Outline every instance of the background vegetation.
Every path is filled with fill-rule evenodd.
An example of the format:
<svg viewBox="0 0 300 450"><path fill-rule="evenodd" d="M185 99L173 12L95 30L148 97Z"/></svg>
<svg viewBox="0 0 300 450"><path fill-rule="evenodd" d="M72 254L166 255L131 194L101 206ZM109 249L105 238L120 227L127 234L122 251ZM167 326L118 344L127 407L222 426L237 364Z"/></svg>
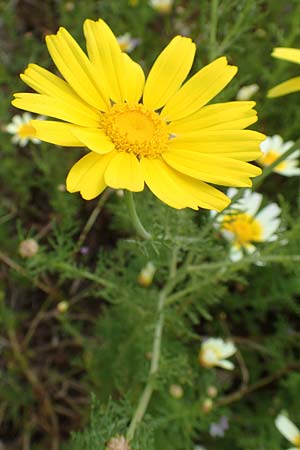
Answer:
<svg viewBox="0 0 300 450"><path fill-rule="evenodd" d="M10 105L11 93L25 90L18 76L31 61L53 70L43 38L63 24L83 46L82 24L85 18L104 18L118 36L127 32L142 41L132 54L147 70L161 50L175 34L187 34L197 42L198 49L194 71L223 53L239 68L238 75L217 101L232 100L241 86L256 83L261 87L255 98L260 119L255 128L268 135L279 134L286 140L299 138L300 111L298 94L272 100L266 99L267 89L299 73L298 65L272 59L270 54L274 46L300 47L300 1L224 0L177 0L169 15L160 15L143 0L133 6L126 0L5 0L0 0L0 134L0 319L1 327L0 350L0 448L7 450L101 450L112 436L125 433L147 379L158 297L172 276L176 280L170 289L171 301L167 308L159 374L155 381L155 391L142 426L138 430L132 445L133 450L189 450L200 444L209 450L271 450L289 445L274 427L274 419L281 410L287 410L294 422L300 424L299 396L300 386L300 334L299 330L300 294L300 230L299 177L287 178L272 173L259 188L267 200L278 201L283 209L282 231L278 242L263 246L261 256L266 265L258 268L250 257L238 263L230 263L226 245L214 230L208 212L176 211L162 204L147 192L136 195L138 211L143 222L154 235L153 242L143 242L136 237L129 222L123 198L109 190L98 199L87 202L64 191L66 173L80 155L79 149L63 149L46 144L18 147L4 129L16 112ZM233 372L201 368L196 359L204 336L230 337L239 348ZM146 288L137 283L138 274L148 261L152 261L157 269L152 285ZM19 251L20 242L32 237L39 242L39 250L33 258L21 258ZM225 416L230 424L223 437L212 437L211 426ZM170 385L182 387L182 398L176 398L170 394ZM217 389L217 396L211 399L211 385Z"/></svg>

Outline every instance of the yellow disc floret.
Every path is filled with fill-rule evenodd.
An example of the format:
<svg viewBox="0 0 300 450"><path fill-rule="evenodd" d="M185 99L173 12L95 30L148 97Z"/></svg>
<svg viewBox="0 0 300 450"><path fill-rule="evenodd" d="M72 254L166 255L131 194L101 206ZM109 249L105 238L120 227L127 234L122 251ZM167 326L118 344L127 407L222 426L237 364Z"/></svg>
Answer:
<svg viewBox="0 0 300 450"><path fill-rule="evenodd" d="M169 134L167 129L167 125L160 117L157 113L147 110L142 104L132 105L125 104L123 105L115 105L106 113L102 114L102 126L107 134L115 145L117 151L133 153L139 158L143 156L150 157L157 157L167 146Z"/></svg>
<svg viewBox="0 0 300 450"><path fill-rule="evenodd" d="M241 246L246 246L254 241L262 241L262 226L254 217L249 214L236 212L236 213L225 215L223 220L222 227L224 230L228 231L234 235L234 239L237 244Z"/></svg>
<svg viewBox="0 0 300 450"><path fill-rule="evenodd" d="M300 448L300 434L297 434L294 438L292 442L297 448Z"/></svg>
<svg viewBox="0 0 300 450"><path fill-rule="evenodd" d="M20 126L17 131L17 135L18 134L20 138L27 138L34 137L36 133L36 132L34 128L31 124L30 121L29 123L25 123Z"/></svg>
<svg viewBox="0 0 300 450"><path fill-rule="evenodd" d="M279 154L275 151L270 150L260 158L258 162L263 166L268 166L274 163L281 155ZM283 161L276 166L276 170L282 170L286 168L286 164L285 161Z"/></svg>

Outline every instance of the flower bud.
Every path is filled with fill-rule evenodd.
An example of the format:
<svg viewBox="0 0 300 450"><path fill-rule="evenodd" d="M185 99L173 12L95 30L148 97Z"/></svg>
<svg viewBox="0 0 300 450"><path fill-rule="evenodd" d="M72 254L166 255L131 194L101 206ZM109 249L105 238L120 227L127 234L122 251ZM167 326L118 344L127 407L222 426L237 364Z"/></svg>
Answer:
<svg viewBox="0 0 300 450"><path fill-rule="evenodd" d="M138 283L143 287L147 287L151 285L153 280L154 275L156 271L156 268L152 262L151 261L146 264L146 265L141 271L137 279Z"/></svg>
<svg viewBox="0 0 300 450"><path fill-rule="evenodd" d="M66 301L62 301L57 304L57 310L61 313L65 313L69 308L69 303Z"/></svg>
<svg viewBox="0 0 300 450"><path fill-rule="evenodd" d="M213 402L210 398L206 398L203 402L201 406L202 411L206 413L210 412L212 410L213 406Z"/></svg>
<svg viewBox="0 0 300 450"><path fill-rule="evenodd" d="M216 387L214 386L209 386L207 389L207 393L209 397L214 398L218 395L218 391Z"/></svg>
<svg viewBox="0 0 300 450"><path fill-rule="evenodd" d="M178 399L182 398L184 393L183 389L180 385L176 384L171 384L169 388L169 392L172 397Z"/></svg>
<svg viewBox="0 0 300 450"><path fill-rule="evenodd" d="M118 436L113 438L108 442L105 450L130 450L130 447L127 441L124 436Z"/></svg>
<svg viewBox="0 0 300 450"><path fill-rule="evenodd" d="M31 239L27 239L21 242L19 246L19 254L24 258L30 258L36 255L39 249L39 247L38 243L35 239L29 238Z"/></svg>

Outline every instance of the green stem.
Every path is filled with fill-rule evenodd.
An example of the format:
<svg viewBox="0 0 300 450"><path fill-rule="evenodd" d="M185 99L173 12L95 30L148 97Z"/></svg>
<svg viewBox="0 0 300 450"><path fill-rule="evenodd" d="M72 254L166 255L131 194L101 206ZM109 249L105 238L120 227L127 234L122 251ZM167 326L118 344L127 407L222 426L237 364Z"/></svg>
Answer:
<svg viewBox="0 0 300 450"><path fill-rule="evenodd" d="M131 441L133 438L137 427L142 420L148 407L150 401L155 387L156 376L159 368L159 363L161 351L161 346L164 321L164 310L169 293L171 293L179 279L176 277L177 267L177 248L175 247L172 252L172 256L170 262L169 273L169 277L164 287L159 293L157 310L158 318L155 327L152 348L152 354L150 367L149 371L148 380L140 398L127 432L127 440Z"/></svg>
<svg viewBox="0 0 300 450"><path fill-rule="evenodd" d="M253 191L257 189L261 184L264 179L271 174L276 166L277 166L289 156L297 150L299 150L300 144L300 139L298 139L290 149L289 149L285 152L277 159L271 164L266 167L264 169L262 174L253 181Z"/></svg>
<svg viewBox="0 0 300 450"><path fill-rule="evenodd" d="M218 0L211 0L211 10L210 27L210 31L209 52L209 58L211 62L215 57L216 55L217 33L218 13Z"/></svg>
<svg viewBox="0 0 300 450"><path fill-rule="evenodd" d="M158 370L161 350L161 346L162 334L164 322L164 307L166 299L167 294L167 290L165 289L161 291L159 296L158 307L158 320L156 324L153 341L152 356L150 368L148 381L141 396L137 407L134 414L127 433L127 437L128 441L131 441L134 435L136 429L138 425L142 420L146 411L152 395L154 389L155 383L155 376Z"/></svg>
<svg viewBox="0 0 300 450"><path fill-rule="evenodd" d="M137 214L134 201L132 192L130 191L125 190L124 192L125 196L126 204L127 202L128 209L132 222L133 225L138 235L144 239L148 240L151 239L151 234L146 231L141 222Z"/></svg>

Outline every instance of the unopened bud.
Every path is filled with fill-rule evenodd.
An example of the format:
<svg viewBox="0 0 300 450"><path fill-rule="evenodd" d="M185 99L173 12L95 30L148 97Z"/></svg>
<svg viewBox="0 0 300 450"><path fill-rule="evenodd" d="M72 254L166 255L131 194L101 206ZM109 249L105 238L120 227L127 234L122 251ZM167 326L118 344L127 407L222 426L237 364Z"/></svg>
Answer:
<svg viewBox="0 0 300 450"><path fill-rule="evenodd" d="M70 1L66 3L65 6L64 5L66 11L70 12L74 10L75 6L73 2Z"/></svg>
<svg viewBox="0 0 300 450"><path fill-rule="evenodd" d="M178 399L182 398L184 393L183 388L179 385L175 384L171 384L169 388L169 392L172 397Z"/></svg>
<svg viewBox="0 0 300 450"><path fill-rule="evenodd" d="M30 258L36 255L39 249L39 246L36 240L31 238L32 239L27 239L21 242L19 246L19 253L22 257L26 258Z"/></svg>
<svg viewBox="0 0 300 450"><path fill-rule="evenodd" d="M207 389L207 393L209 397L214 398L217 396L218 392L217 388L214 386L209 386Z"/></svg>
<svg viewBox="0 0 300 450"><path fill-rule="evenodd" d="M213 406L213 402L210 398L206 398L203 402L201 406L202 411L206 413L210 412L212 410Z"/></svg>
<svg viewBox="0 0 300 450"><path fill-rule="evenodd" d="M127 441L124 436L118 436L116 437L111 439L108 443L106 447L106 450L131 450L129 445Z"/></svg>
<svg viewBox="0 0 300 450"><path fill-rule="evenodd" d="M62 301L57 304L57 309L60 313L64 313L68 310L69 306L69 303L66 301Z"/></svg>
<svg viewBox="0 0 300 450"><path fill-rule="evenodd" d="M137 280L140 285L144 287L146 287L150 286L153 280L156 270L156 268L152 262L151 261L146 264L146 265L141 271L139 275Z"/></svg>

